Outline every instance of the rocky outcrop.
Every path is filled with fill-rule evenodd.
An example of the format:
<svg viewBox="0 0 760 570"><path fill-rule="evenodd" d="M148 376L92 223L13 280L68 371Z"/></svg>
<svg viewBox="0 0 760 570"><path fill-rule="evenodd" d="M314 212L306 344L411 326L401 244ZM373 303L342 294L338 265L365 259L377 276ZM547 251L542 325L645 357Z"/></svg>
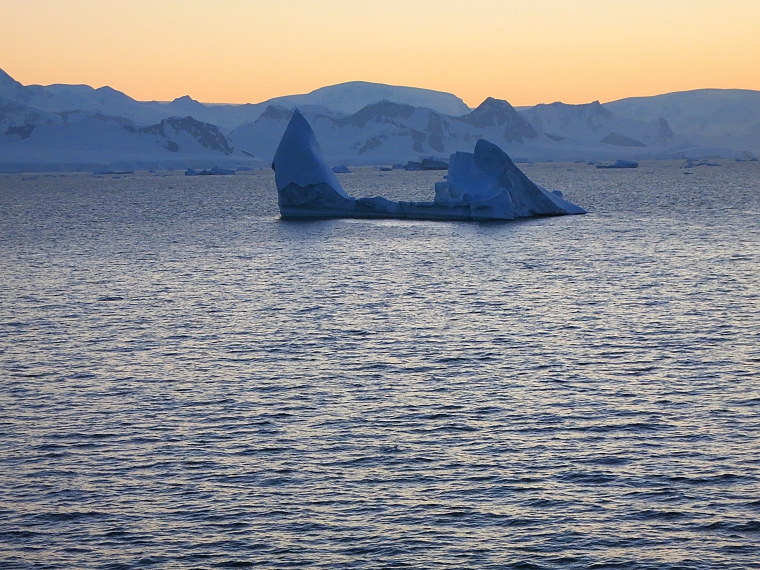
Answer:
<svg viewBox="0 0 760 570"><path fill-rule="evenodd" d="M227 139L215 125L198 121L189 116L184 118L176 117L171 117L163 120L158 124L140 128L136 128L130 125L124 127L131 132L137 132L141 134L153 135L170 139L164 146L170 151L175 152L180 148L178 144L173 138L184 132L191 136L202 146L210 150L222 152L227 155L232 154L234 150Z"/></svg>
<svg viewBox="0 0 760 570"><path fill-rule="evenodd" d="M506 142L521 142L525 139L532 139L538 136L533 126L529 123L506 101L489 97L468 115L462 116L460 120L477 128L499 127L504 126L503 137Z"/></svg>

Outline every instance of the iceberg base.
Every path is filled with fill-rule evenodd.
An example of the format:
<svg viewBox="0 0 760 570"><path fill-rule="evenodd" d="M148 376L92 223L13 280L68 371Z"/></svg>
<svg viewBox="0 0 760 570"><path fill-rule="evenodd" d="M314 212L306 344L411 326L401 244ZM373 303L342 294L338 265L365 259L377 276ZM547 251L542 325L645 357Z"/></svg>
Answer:
<svg viewBox="0 0 760 570"><path fill-rule="evenodd" d="M392 201L382 197L362 198L343 198L327 184L308 185L302 188L292 183L279 192L279 206L282 220L303 219L329 219L342 218L365 219L395 219L439 221L504 221L513 220L514 216L504 210L499 202L490 205L487 201L475 201L467 202L460 200L425 202ZM586 213L580 208L562 212L541 214L537 216L550 216Z"/></svg>

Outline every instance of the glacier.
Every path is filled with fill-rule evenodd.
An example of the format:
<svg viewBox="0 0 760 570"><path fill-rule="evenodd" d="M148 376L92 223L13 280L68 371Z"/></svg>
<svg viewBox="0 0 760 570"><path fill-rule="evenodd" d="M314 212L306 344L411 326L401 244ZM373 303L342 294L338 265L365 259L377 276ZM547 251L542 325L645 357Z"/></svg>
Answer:
<svg viewBox="0 0 760 570"><path fill-rule="evenodd" d="M310 125L299 110L295 109L277 149L272 163L278 195L278 202L282 219L349 218L480 221L492 221L539 216L551 216L587 213L583 209L564 199L560 192L551 192L535 184L518 168L500 147L483 139L478 140L473 153L457 152L450 156L448 175L435 185L435 199L431 202L392 201L381 197L355 198L348 195L323 157L321 148Z"/></svg>

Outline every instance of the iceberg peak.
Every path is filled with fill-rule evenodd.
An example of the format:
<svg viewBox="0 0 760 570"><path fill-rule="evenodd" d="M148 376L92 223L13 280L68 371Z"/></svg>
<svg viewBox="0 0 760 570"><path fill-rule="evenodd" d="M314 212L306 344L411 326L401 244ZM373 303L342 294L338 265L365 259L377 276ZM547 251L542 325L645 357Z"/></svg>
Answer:
<svg viewBox="0 0 760 570"><path fill-rule="evenodd" d="M278 191L282 190L290 184L294 184L303 188L314 185L327 184L339 195L348 198L347 194L343 189L335 174L325 161L323 157L321 148L310 125L298 109L294 109L293 114L276 151L272 164L272 168L275 172L275 180Z"/></svg>

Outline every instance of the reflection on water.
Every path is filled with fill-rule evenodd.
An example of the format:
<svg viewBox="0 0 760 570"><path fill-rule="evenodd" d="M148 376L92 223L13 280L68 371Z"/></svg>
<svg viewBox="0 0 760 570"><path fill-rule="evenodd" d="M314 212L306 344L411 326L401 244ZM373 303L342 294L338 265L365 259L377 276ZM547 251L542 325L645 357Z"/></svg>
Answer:
<svg viewBox="0 0 760 570"><path fill-rule="evenodd" d="M461 568L591 568L751 567L759 559L758 440L760 433L760 283L760 170L756 164L725 163L684 176L681 163L645 163L637 171L602 171L583 165L552 164L524 166L529 176L589 210L590 215L490 224L350 220L279 222L271 174L192 178L143 174L121 178L0 176L0 343L2 386L0 425L0 556L4 567L195 567L264 566ZM440 174L364 171L340 177L349 193L411 199L429 198Z"/></svg>

